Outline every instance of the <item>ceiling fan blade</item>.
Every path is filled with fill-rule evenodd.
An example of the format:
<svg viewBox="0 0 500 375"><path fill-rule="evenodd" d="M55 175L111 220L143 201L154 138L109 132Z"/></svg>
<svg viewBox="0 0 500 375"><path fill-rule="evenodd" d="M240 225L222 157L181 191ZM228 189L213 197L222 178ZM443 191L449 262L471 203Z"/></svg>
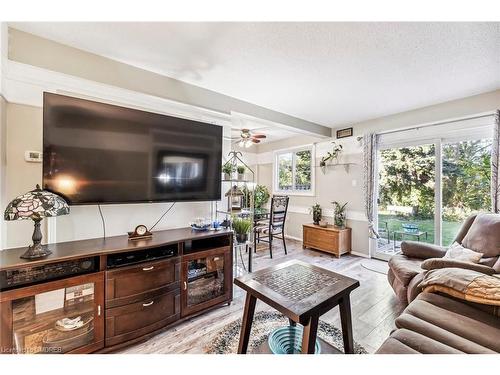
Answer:
<svg viewBox="0 0 500 375"><path fill-rule="evenodd" d="M253 138L250 140L254 143L259 143L262 142L258 139L255 139Z"/></svg>
<svg viewBox="0 0 500 375"><path fill-rule="evenodd" d="M252 134L252 137L255 138L259 138L263 139L268 137L267 136L263 134Z"/></svg>

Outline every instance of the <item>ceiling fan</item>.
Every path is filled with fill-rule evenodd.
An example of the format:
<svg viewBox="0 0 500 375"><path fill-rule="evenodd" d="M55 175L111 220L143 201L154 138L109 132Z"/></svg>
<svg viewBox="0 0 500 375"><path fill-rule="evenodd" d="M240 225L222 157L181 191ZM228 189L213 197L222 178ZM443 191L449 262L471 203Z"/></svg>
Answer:
<svg viewBox="0 0 500 375"><path fill-rule="evenodd" d="M236 140L234 143L239 145L241 147L249 148L252 144L257 144L261 142L261 140L266 138L268 137L264 134L260 133L254 133L249 129L244 129L234 129L240 131L240 136L238 137L232 138L232 140Z"/></svg>

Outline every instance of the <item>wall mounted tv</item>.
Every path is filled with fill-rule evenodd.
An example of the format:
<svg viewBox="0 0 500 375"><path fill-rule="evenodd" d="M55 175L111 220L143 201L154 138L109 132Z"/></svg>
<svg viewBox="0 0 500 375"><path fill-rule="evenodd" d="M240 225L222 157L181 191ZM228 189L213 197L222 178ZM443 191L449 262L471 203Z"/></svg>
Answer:
<svg viewBox="0 0 500 375"><path fill-rule="evenodd" d="M220 126L66 96L44 92L43 121L43 188L61 194L71 204L124 203L182 201L206 201L220 199L221 191L222 130Z"/></svg>

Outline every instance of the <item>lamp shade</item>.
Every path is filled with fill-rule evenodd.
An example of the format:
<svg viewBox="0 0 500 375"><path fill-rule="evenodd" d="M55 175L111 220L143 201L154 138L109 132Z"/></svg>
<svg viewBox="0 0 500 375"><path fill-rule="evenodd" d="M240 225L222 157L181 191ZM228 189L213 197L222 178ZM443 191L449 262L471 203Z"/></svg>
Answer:
<svg viewBox="0 0 500 375"><path fill-rule="evenodd" d="M41 189L39 185L37 184L35 189L13 199L6 208L4 215L4 220L18 220L29 219L38 221L46 217L51 217L69 214L70 208L64 199L58 195Z"/></svg>

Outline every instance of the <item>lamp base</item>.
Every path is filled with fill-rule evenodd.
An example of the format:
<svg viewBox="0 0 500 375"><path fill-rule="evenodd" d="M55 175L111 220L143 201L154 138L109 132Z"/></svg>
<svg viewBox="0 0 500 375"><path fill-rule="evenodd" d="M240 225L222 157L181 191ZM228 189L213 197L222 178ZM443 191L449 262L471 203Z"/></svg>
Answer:
<svg viewBox="0 0 500 375"><path fill-rule="evenodd" d="M25 259L36 259L48 256L52 253L48 248L46 245L36 244L32 244L34 245L29 246L27 250L24 254L20 256L20 258Z"/></svg>

